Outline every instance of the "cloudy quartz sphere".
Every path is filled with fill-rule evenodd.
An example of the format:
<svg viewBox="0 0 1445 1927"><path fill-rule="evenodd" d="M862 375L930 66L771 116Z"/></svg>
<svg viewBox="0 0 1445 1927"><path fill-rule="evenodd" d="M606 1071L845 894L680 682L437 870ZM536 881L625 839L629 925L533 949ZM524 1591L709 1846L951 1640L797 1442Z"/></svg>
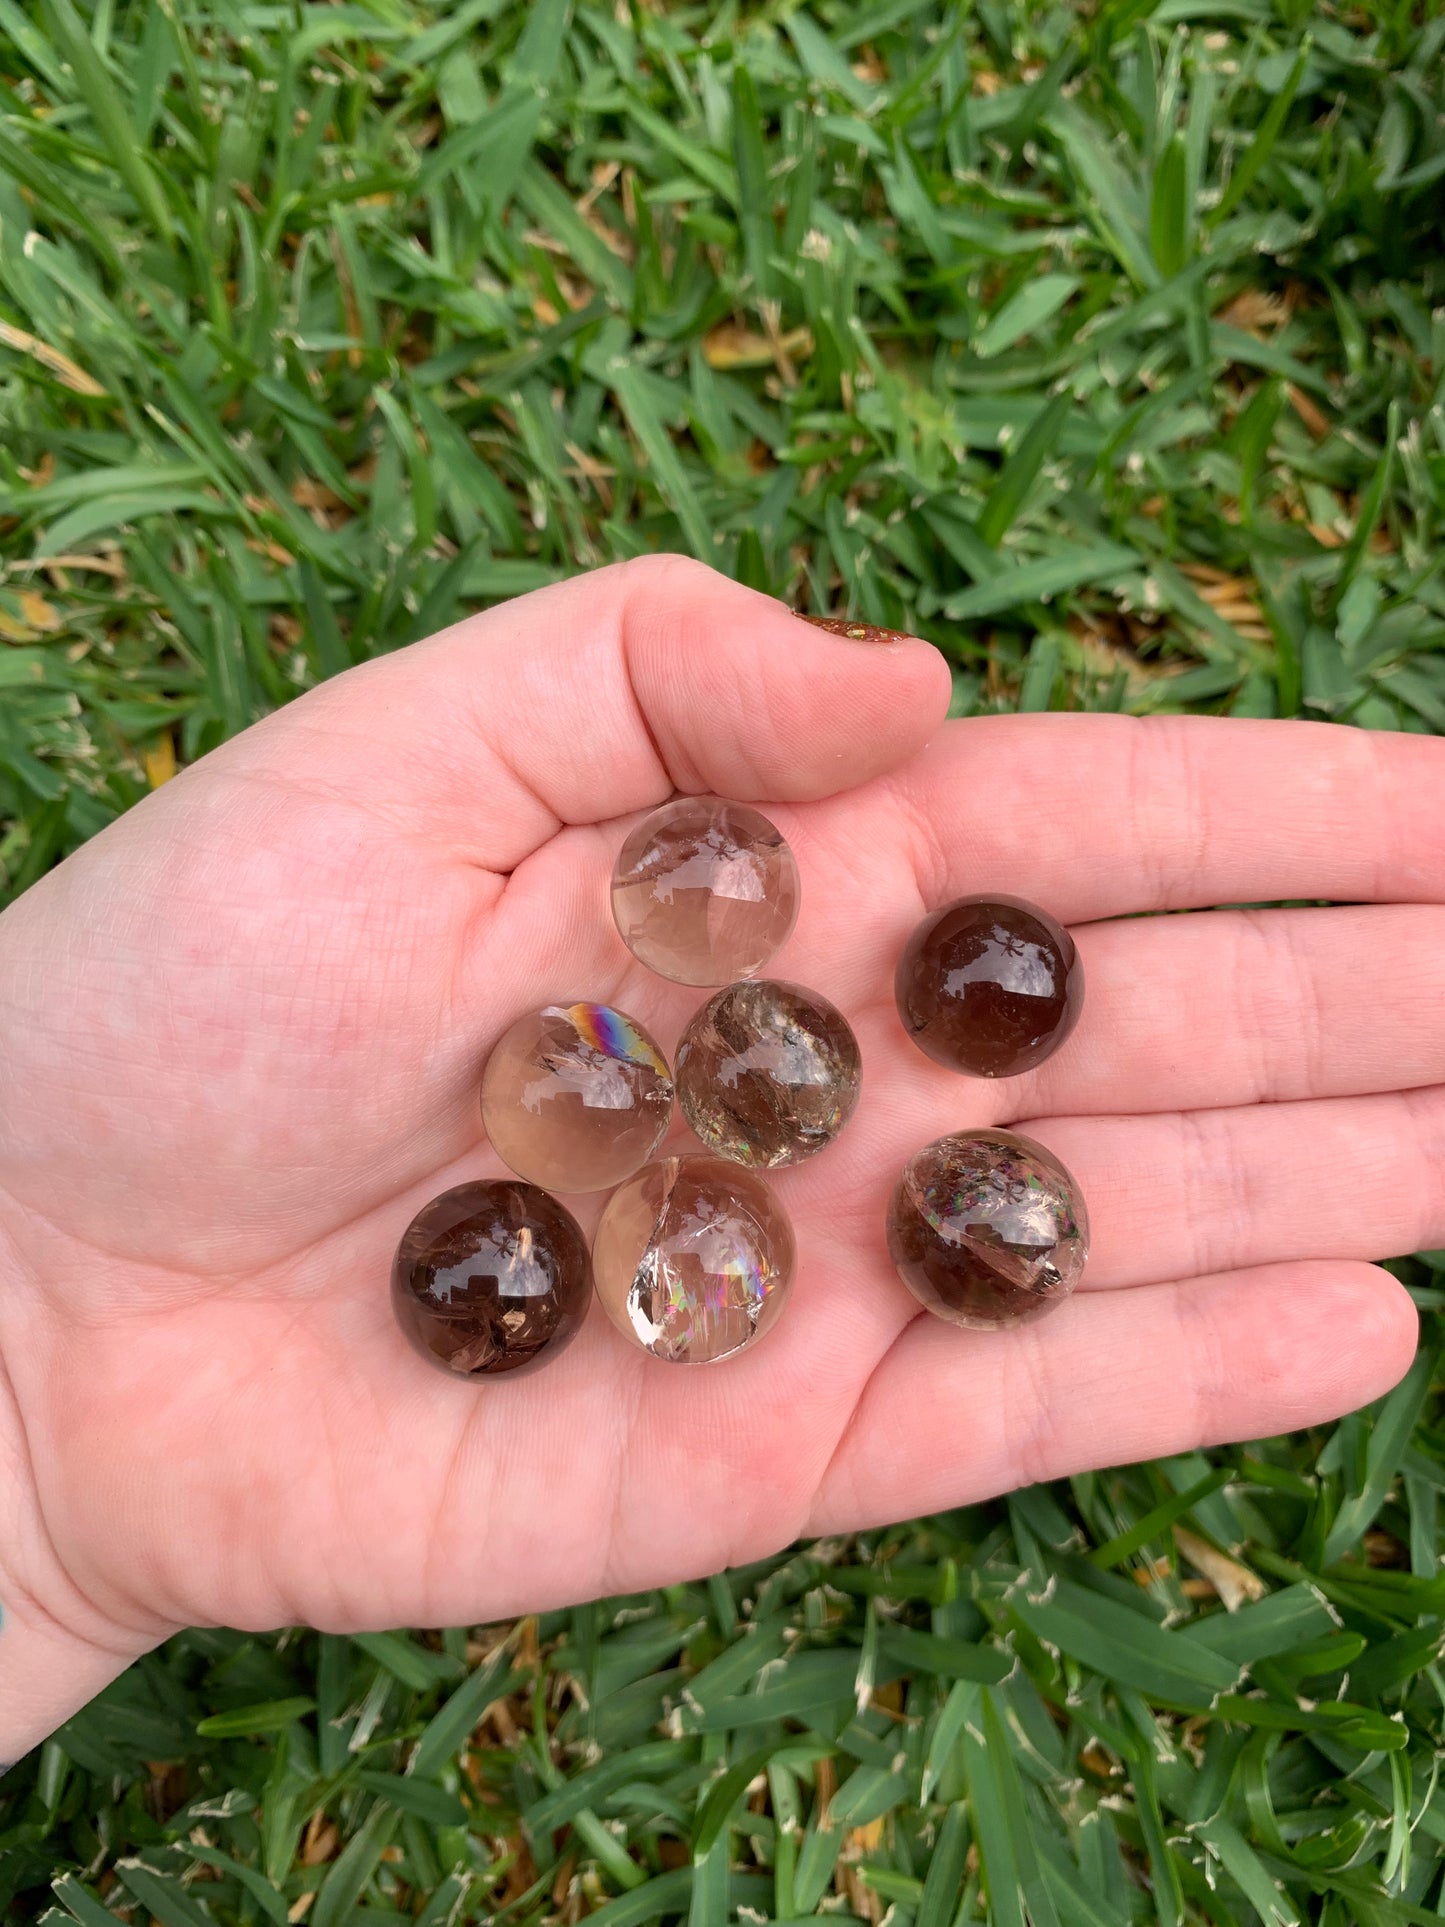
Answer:
<svg viewBox="0 0 1445 1927"><path fill-rule="evenodd" d="M593 1264L597 1296L614 1324L634 1343L669 1363L710 1363L725 1359L757 1340L778 1318L795 1269L795 1243L789 1219L761 1176L711 1156L687 1155L651 1163L620 1187L609 1201L594 1237Z"/></svg>
<svg viewBox="0 0 1445 1927"><path fill-rule="evenodd" d="M580 1003L528 1012L502 1035L485 1066L481 1096L483 1123L493 1148L510 1168L535 1184L573 1193L606 1188L622 1181L653 1155L670 1123L673 1088L667 1064L646 1030L625 1014L605 1004Z"/></svg>
<svg viewBox="0 0 1445 1927"><path fill-rule="evenodd" d="M799 902L798 872L791 850L777 828L754 808L709 797L682 797L653 812L632 831L620 850L612 881L612 907L618 931L637 959L660 976L694 986L720 985L757 974L785 942L795 923Z"/></svg>
<svg viewBox="0 0 1445 1927"><path fill-rule="evenodd" d="M947 1322L979 1330L1013 1326L1040 1316L1070 1295L1083 1269L1088 1249L1088 1221L1076 1181L1052 1154L1032 1140L1000 1130L953 1133L921 1148L906 1165L890 1207L887 1228L890 1255L904 1283L925 1308Z"/></svg>
<svg viewBox="0 0 1445 1927"><path fill-rule="evenodd" d="M1066 1040L1077 1021L1083 998L1083 971L1070 933L1043 909L1011 896L961 898L926 917L914 930L900 958L895 977L896 1003L905 1031L926 1055L948 1068L984 1078L1015 1076L1040 1064Z"/></svg>
<svg viewBox="0 0 1445 1927"><path fill-rule="evenodd" d="M584 1233L562 1204L536 1186L513 1180L461 1184L424 1206L402 1237L393 1265L392 1298L396 1321L415 1350L430 1363L461 1377L517 1376L557 1357L582 1325L591 1296L591 1267Z"/></svg>
<svg viewBox="0 0 1445 1927"><path fill-rule="evenodd" d="M858 1101L862 1063L855 1034L840 1012L821 995L796 985L769 979L739 981L717 992L690 1020L677 1050L676 1067L678 1101L691 1128L709 1149L742 1165L775 1168L794 1164L826 1147L843 1129Z"/></svg>

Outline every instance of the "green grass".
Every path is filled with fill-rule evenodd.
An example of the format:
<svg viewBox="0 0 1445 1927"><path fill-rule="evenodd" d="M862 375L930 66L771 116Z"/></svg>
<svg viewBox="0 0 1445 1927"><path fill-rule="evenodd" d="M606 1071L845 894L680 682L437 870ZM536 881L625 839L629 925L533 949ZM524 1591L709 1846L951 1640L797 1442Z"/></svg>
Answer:
<svg viewBox="0 0 1445 1927"><path fill-rule="evenodd" d="M684 549L806 608L845 609L934 637L956 664L956 711L1070 706L1320 716L1382 728L1445 732L1445 20L1437 4L1115 0L1051 10L1008 0L681 6L607 0L284 6L217 0L0 0L0 874L14 893L169 772L324 675L575 568L660 547ZM189 1927L303 1917L314 1927L497 1915L510 1923L883 1919L902 1927L1431 1922L1442 1906L1445 1581L1437 1573L1445 1427L1433 1382L1445 1256L1401 1264L1426 1317L1422 1362L1380 1408L1311 1434L1080 1479L676 1589L468 1637L182 1636L13 1771L0 1789L0 1905L19 1919Z"/></svg>

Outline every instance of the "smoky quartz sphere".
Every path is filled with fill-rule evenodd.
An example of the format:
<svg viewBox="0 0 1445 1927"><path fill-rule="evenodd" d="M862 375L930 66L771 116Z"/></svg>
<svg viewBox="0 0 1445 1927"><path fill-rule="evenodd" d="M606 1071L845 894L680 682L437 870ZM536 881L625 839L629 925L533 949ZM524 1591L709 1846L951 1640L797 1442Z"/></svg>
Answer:
<svg viewBox="0 0 1445 1927"><path fill-rule="evenodd" d="M670 1123L673 1087L666 1060L643 1028L627 1015L605 1004L579 1003L546 1007L523 1016L502 1035L485 1067L481 1095L483 1122L493 1149L514 1172L538 1185L574 1193L610 1187L632 1174L653 1155Z"/></svg>
<svg viewBox="0 0 1445 1927"><path fill-rule="evenodd" d="M1075 1179L1048 1150L1027 1138L999 1130L961 1132L940 1138L917 1152L906 1166L890 1206L887 1229L890 1254L903 1282L926 1309L955 1326L995 1330L1035 1319L1070 1295L1085 1265L1088 1245L1088 1219Z"/></svg>
<svg viewBox="0 0 1445 1927"><path fill-rule="evenodd" d="M774 1168L795 1164L824 1148L841 1132L856 1105L861 1079L861 1058L855 1034L840 1012L817 993L784 981L761 979L738 982L719 991L692 1017L679 1044L675 1065L678 1101L690 1127L710 1150L741 1165Z"/></svg>
<svg viewBox="0 0 1445 1927"><path fill-rule="evenodd" d="M591 1267L584 1233L568 1211L538 1186L514 1180L463 1184L427 1203L402 1236L392 1268L392 1302L399 1325L416 1351L433 1364L461 1377L517 1375L559 1356L581 1326L590 1300Z"/></svg>
<svg viewBox="0 0 1445 1927"><path fill-rule="evenodd" d="M906 1031L926 1056L952 1070L990 1078L1018 1075L1041 1063L1066 1040L1077 1022L1083 998L1083 971L1071 935L1044 910L1017 898L973 896L956 900L923 920L911 936L898 963L895 981L897 1008Z"/></svg>
<svg viewBox="0 0 1445 1927"><path fill-rule="evenodd" d="M651 1163L613 1193L594 1236L593 1265L597 1295L611 1320L629 1339L658 1358L676 1363L712 1363L729 1357L759 1339L779 1317L795 1268L795 1242L789 1219L761 1176L711 1156L685 1155Z"/></svg>
<svg viewBox="0 0 1445 1927"><path fill-rule="evenodd" d="M797 868L791 849L775 826L755 808L710 797L683 797L663 806L641 822L622 845L612 879L612 907L619 934L639 961L662 977L693 986L716 986L757 974L783 945L796 921L800 894Z"/></svg>

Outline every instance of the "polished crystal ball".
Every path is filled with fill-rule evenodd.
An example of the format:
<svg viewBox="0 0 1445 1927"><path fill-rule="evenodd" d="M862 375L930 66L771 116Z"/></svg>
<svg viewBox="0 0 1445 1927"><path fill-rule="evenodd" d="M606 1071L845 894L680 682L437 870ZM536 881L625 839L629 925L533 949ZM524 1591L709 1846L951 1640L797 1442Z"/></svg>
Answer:
<svg viewBox="0 0 1445 1927"><path fill-rule="evenodd" d="M775 1168L794 1164L826 1147L844 1129L858 1098L861 1075L860 1049L850 1025L834 1006L816 993L785 981L744 980L720 990L690 1019L676 1054L677 1095L686 1120L709 1150L742 1165Z"/></svg>
<svg viewBox="0 0 1445 1927"><path fill-rule="evenodd" d="M761 1176L714 1157L694 1154L665 1159L647 1166L613 1193L593 1239L593 1265L597 1294L613 1323L632 1341L659 1358L676 1363L710 1363L732 1356L761 1337L780 1315L795 1267L795 1241L788 1217Z"/></svg>
<svg viewBox="0 0 1445 1927"><path fill-rule="evenodd" d="M676 982L712 987L757 974L782 946L795 924L800 896L796 862L783 836L765 816L748 806L706 796L675 799L643 820L623 843L612 879L612 905L617 928L634 955L651 970Z"/></svg>
<svg viewBox="0 0 1445 1927"><path fill-rule="evenodd" d="M1077 1022L1083 998L1083 971L1071 935L1044 910L1017 898L976 896L958 899L924 919L910 937L896 968L896 1002L905 1030L924 1053L949 1069L990 1078L1016 1075L1040 1064L1065 1041Z"/></svg>
<svg viewBox="0 0 1445 1927"><path fill-rule="evenodd" d="M673 1085L665 1059L645 1030L633 1019L606 1004L579 1003L546 1007L519 1018L500 1038L485 1067L481 1094L482 1120L493 1149L512 1170L535 1184L572 1193L607 1188L627 1178L652 1156L670 1123Z"/></svg>
<svg viewBox="0 0 1445 1927"><path fill-rule="evenodd" d="M903 1282L926 1309L954 1325L986 1330L1015 1325L1042 1315L1071 1293L1084 1267L1088 1245L1088 1219L1075 1179L1049 1151L1029 1139L999 1129L952 1133L920 1149L906 1165L890 1206L887 1229L890 1254Z"/></svg>
<svg viewBox="0 0 1445 1927"><path fill-rule="evenodd" d="M560 1355L582 1324L590 1299L591 1265L584 1233L569 1211L536 1185L514 1180L466 1183L440 1195L423 1208L401 1238L392 1270L392 1301L398 1324L416 1351L431 1363L462 1377L517 1375Z"/></svg>

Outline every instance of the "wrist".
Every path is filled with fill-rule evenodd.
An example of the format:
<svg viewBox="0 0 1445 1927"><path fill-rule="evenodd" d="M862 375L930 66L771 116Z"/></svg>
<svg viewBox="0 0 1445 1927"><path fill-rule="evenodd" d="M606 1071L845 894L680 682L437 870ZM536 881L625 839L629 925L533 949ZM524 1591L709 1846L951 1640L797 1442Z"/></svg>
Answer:
<svg viewBox="0 0 1445 1927"><path fill-rule="evenodd" d="M53 1622L31 1620L5 1602L0 1634L0 1772L40 1744L125 1670L146 1648L123 1651L97 1645Z"/></svg>
<svg viewBox="0 0 1445 1927"><path fill-rule="evenodd" d="M0 1317L0 1766L12 1764L74 1714L162 1637L116 1626L91 1604L69 1575L45 1518L31 1439L10 1361L42 1349L39 1333L27 1330L24 1311L35 1299L24 1289L26 1272L0 1226L0 1295L6 1302L6 1315Z"/></svg>

